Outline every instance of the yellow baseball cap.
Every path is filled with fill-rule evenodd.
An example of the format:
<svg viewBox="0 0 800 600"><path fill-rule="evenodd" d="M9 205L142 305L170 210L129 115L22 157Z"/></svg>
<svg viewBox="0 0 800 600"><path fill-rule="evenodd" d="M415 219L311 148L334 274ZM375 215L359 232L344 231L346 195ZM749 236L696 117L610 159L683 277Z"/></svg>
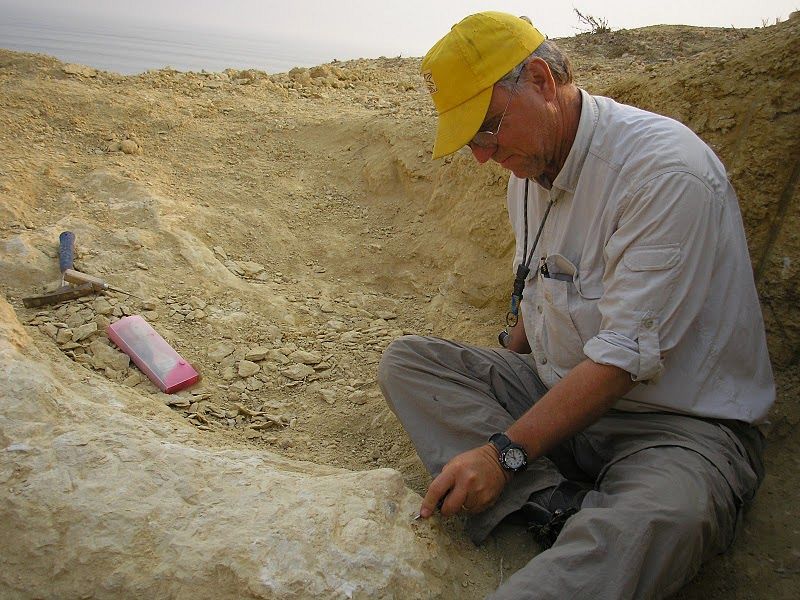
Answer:
<svg viewBox="0 0 800 600"><path fill-rule="evenodd" d="M527 21L514 15L498 12L482 12L467 17L452 27L450 31L430 49L422 61L421 72L439 115L433 158L438 158L453 153L469 142L478 130L486 115L491 99L494 84L532 53L544 40L544 36Z"/></svg>

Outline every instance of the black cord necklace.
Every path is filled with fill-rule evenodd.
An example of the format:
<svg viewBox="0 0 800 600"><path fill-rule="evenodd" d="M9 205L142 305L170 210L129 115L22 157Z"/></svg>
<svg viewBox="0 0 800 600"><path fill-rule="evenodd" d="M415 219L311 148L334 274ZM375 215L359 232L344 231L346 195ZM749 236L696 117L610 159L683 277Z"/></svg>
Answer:
<svg viewBox="0 0 800 600"><path fill-rule="evenodd" d="M529 179L525 178L524 205L524 241L523 260L517 267L510 304L510 309L506 315L506 329L499 334L498 339L503 348L507 345L509 336L508 329L517 325L519 317L519 312L526 280L530 270L530 265L550 211L555 201L555 196L552 194L542 218L531 249L528 254L528 213Z"/></svg>

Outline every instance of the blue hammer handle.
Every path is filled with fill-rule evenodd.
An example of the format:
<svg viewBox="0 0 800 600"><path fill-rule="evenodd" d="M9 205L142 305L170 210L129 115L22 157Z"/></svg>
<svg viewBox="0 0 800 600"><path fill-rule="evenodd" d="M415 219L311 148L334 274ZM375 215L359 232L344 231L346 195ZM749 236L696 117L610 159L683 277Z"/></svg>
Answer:
<svg viewBox="0 0 800 600"><path fill-rule="evenodd" d="M70 231L63 231L59 237L59 266L62 273L68 269L73 269L74 252L75 242L75 234Z"/></svg>

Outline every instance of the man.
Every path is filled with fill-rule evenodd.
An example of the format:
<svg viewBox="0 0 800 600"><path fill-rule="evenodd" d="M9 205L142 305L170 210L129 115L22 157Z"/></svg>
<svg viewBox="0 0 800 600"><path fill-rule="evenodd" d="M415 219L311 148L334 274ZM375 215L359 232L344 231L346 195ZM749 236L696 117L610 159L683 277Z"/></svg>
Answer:
<svg viewBox="0 0 800 600"><path fill-rule="evenodd" d="M480 164L492 159L510 171L507 208L517 240L514 268L517 275L507 349L478 348L440 339L409 336L393 342L382 359L378 375L387 401L403 423L433 479L421 506L420 516L466 514L469 534L478 543L509 514L527 521L545 549L503 584L492 598L650 598L671 595L697 572L702 561L730 546L744 505L752 499L762 478L762 438L756 426L765 419L775 394L761 316L736 196L717 157L696 135L676 121L588 94L574 85L568 60L528 22L507 14L487 12L465 18L432 48L422 62L422 73L440 116L433 157L441 157L468 145Z"/></svg>

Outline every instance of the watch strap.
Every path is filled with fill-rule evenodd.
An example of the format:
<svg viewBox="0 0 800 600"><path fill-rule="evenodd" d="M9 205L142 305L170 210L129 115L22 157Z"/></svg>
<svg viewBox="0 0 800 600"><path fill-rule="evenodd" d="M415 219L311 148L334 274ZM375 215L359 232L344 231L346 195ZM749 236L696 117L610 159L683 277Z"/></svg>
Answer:
<svg viewBox="0 0 800 600"><path fill-rule="evenodd" d="M505 433L499 432L490 436L489 441L495 447L499 455L509 446L514 443L508 437Z"/></svg>

